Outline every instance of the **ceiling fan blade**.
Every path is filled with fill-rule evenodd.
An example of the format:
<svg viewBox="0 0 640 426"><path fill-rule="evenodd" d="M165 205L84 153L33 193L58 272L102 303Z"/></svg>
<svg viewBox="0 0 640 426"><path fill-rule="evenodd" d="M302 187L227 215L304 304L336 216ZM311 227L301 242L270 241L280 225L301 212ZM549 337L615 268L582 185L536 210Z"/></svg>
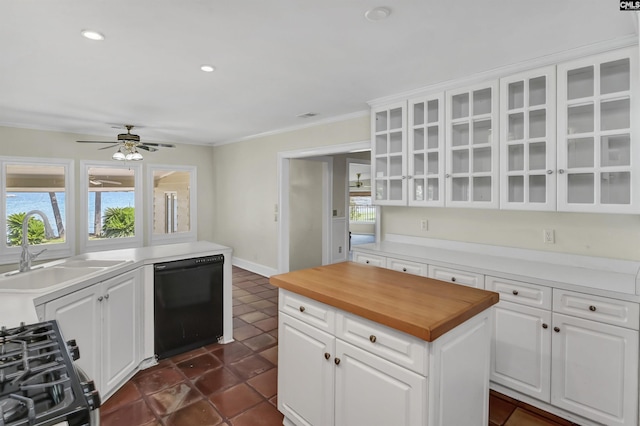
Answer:
<svg viewBox="0 0 640 426"><path fill-rule="evenodd" d="M144 145L158 147L164 147L171 148L175 148L175 145L171 144L155 143L146 143L146 142L142 144Z"/></svg>
<svg viewBox="0 0 640 426"><path fill-rule="evenodd" d="M90 178L89 182L93 185L99 185L102 183L100 182L95 180L91 180Z"/></svg>
<svg viewBox="0 0 640 426"><path fill-rule="evenodd" d="M75 141L78 143L100 143L104 144L109 143L113 144L115 142L111 141Z"/></svg>
<svg viewBox="0 0 640 426"><path fill-rule="evenodd" d="M99 183L103 184L107 183L106 184L118 185L122 185L122 183L117 181L105 180L100 179L99 182Z"/></svg>
<svg viewBox="0 0 640 426"><path fill-rule="evenodd" d="M137 149L138 148L145 150L149 152L154 152L158 151L158 149L153 147L147 146L143 144L139 144L141 145L137 145Z"/></svg>
<svg viewBox="0 0 640 426"><path fill-rule="evenodd" d="M117 143L115 144L112 143L112 145L106 147L98 148L98 150L104 150L119 146L120 144Z"/></svg>

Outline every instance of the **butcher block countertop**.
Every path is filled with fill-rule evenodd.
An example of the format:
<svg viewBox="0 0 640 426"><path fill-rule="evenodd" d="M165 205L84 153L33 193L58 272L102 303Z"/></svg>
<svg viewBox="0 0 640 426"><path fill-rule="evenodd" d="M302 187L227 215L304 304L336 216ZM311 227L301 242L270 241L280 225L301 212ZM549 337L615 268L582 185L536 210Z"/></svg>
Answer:
<svg viewBox="0 0 640 426"><path fill-rule="evenodd" d="M351 262L344 262L271 276L270 281L273 285L409 334L430 342L474 316L500 301L497 293L367 265Z"/></svg>

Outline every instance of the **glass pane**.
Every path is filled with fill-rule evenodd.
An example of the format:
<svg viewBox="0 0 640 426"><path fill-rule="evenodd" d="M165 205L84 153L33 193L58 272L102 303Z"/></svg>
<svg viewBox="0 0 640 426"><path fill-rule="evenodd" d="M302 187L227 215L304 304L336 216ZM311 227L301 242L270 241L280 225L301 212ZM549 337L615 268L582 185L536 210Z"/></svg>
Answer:
<svg viewBox="0 0 640 426"><path fill-rule="evenodd" d="M581 173L579 174L569 174L567 178L568 180L568 203L587 203L592 204L594 201L594 175L591 173Z"/></svg>
<svg viewBox="0 0 640 426"><path fill-rule="evenodd" d="M425 103L422 102L414 104L413 120L413 124L416 125L423 125L425 122L425 111L424 104Z"/></svg>
<svg viewBox="0 0 640 426"><path fill-rule="evenodd" d="M601 204L630 204L631 183L630 178L630 172L613 172L609 173L601 173Z"/></svg>
<svg viewBox="0 0 640 426"><path fill-rule="evenodd" d="M601 164L603 167L612 166L630 166L630 136L626 134L624 135L605 136L601 137Z"/></svg>
<svg viewBox="0 0 640 426"><path fill-rule="evenodd" d="M520 140L524 138L524 113L518 113L516 114L509 114L508 119L508 135L507 140Z"/></svg>
<svg viewBox="0 0 640 426"><path fill-rule="evenodd" d="M419 151L424 149L425 145L424 137L425 133L424 132L424 128L420 128L418 129L414 129L413 140L413 150L415 151Z"/></svg>
<svg viewBox="0 0 640 426"><path fill-rule="evenodd" d="M473 150L473 172L477 173L480 172L491 172L491 147L485 147L483 148L477 148Z"/></svg>
<svg viewBox="0 0 640 426"><path fill-rule="evenodd" d="M546 136L546 110L542 109L543 110L535 110L529 112L529 138L538 138Z"/></svg>
<svg viewBox="0 0 640 426"><path fill-rule="evenodd" d="M402 176L403 174L403 167L402 169L403 160L402 156L398 155L394 156L389 157L389 168L390 176Z"/></svg>
<svg viewBox="0 0 640 426"><path fill-rule="evenodd" d="M529 106L545 105L546 101L546 76L542 76L529 80Z"/></svg>
<svg viewBox="0 0 640 426"><path fill-rule="evenodd" d="M414 169L413 171L414 175L424 175L425 173L425 155L421 153L419 154L415 154L414 157L413 163Z"/></svg>
<svg viewBox="0 0 640 426"><path fill-rule="evenodd" d="M387 146L387 136L388 135L385 134L381 135L377 135L375 141L376 139L376 154L379 155L384 154L382 155L387 154L388 151Z"/></svg>
<svg viewBox="0 0 640 426"><path fill-rule="evenodd" d="M473 115L487 114L491 113L491 88L488 88L479 90L473 92Z"/></svg>
<svg viewBox="0 0 640 426"><path fill-rule="evenodd" d="M452 127L452 145L455 146L469 145L469 125L466 123L463 124L454 124Z"/></svg>
<svg viewBox="0 0 640 426"><path fill-rule="evenodd" d="M593 138L580 138L578 139L570 139L567 146L568 152L568 168L589 167L594 167L594 142Z"/></svg>
<svg viewBox="0 0 640 426"><path fill-rule="evenodd" d="M376 187L376 192L375 196L376 200L387 200L387 184L386 180L380 180L376 179L375 183Z"/></svg>
<svg viewBox="0 0 640 426"><path fill-rule="evenodd" d="M483 120L479 121L473 121L473 144L482 144L491 143L491 120Z"/></svg>
<svg viewBox="0 0 640 426"><path fill-rule="evenodd" d="M464 93L462 94L456 95L452 97L452 118L455 119L469 117L469 93Z"/></svg>
<svg viewBox="0 0 640 426"><path fill-rule="evenodd" d="M628 99L624 99L606 102L601 102L601 130L607 130L626 129L630 127L630 100Z"/></svg>
<svg viewBox="0 0 640 426"><path fill-rule="evenodd" d="M529 175L529 203L546 203L546 175Z"/></svg>
<svg viewBox="0 0 640 426"><path fill-rule="evenodd" d="M594 108L593 104L587 104L568 108L568 126L567 128L568 134L591 132L594 130Z"/></svg>
<svg viewBox="0 0 640 426"><path fill-rule="evenodd" d="M381 111L376 113L376 132L386 131L388 129L387 118L387 111Z"/></svg>
<svg viewBox="0 0 640 426"><path fill-rule="evenodd" d="M428 109L427 122L430 123L437 123L439 114L438 115L439 110L438 99L434 100L428 101Z"/></svg>
<svg viewBox="0 0 640 426"><path fill-rule="evenodd" d="M508 202L524 202L524 176L508 176Z"/></svg>
<svg viewBox="0 0 640 426"><path fill-rule="evenodd" d="M594 93L594 70L593 66L589 66L582 68L568 71L567 76L567 97L569 100L592 96Z"/></svg>
<svg viewBox="0 0 640 426"><path fill-rule="evenodd" d="M427 173L430 174L438 174L439 170L439 166L438 162L439 158L439 153L437 152L432 152L427 155L428 160Z"/></svg>
<svg viewBox="0 0 640 426"><path fill-rule="evenodd" d="M531 143L529 146L529 170L546 170L546 142L538 142L536 143Z"/></svg>
<svg viewBox="0 0 640 426"><path fill-rule="evenodd" d="M191 173L186 171L164 170L154 170L153 175L153 230L154 234L167 234L190 231L190 215L191 195L190 191L191 183Z"/></svg>
<svg viewBox="0 0 640 426"><path fill-rule="evenodd" d="M414 177L414 190L413 199L417 201L423 201L425 196L424 192L425 186L425 180L420 178L421 179L415 179Z"/></svg>
<svg viewBox="0 0 640 426"><path fill-rule="evenodd" d="M7 216L6 245L11 246L20 246L22 242L22 224L27 213L37 210L45 214L44 218L39 214L33 213L29 215L27 231L27 240L29 245L65 243L66 214L65 167L39 164L7 164L6 168L5 183L6 200L5 211Z"/></svg>
<svg viewBox="0 0 640 426"><path fill-rule="evenodd" d="M89 239L122 238L135 236L135 170L127 168L88 167L89 180L88 185L89 190L88 205L89 218L88 229Z"/></svg>
<svg viewBox="0 0 640 426"><path fill-rule="evenodd" d="M376 177L381 178L379 177L384 177L388 176L387 165L387 158L385 157L383 158L376 158Z"/></svg>
<svg viewBox="0 0 640 426"><path fill-rule="evenodd" d="M461 150L456 150L452 152L452 169L453 173L465 173L469 172L469 149L463 149Z"/></svg>
<svg viewBox="0 0 640 426"><path fill-rule="evenodd" d="M426 193L427 200L431 201L435 201L439 200L439 180L436 178L431 178L427 179L427 195Z"/></svg>
<svg viewBox="0 0 640 426"><path fill-rule="evenodd" d="M389 153L398 153L402 152L402 144L403 146L402 139L402 132L393 132L389 134Z"/></svg>
<svg viewBox="0 0 640 426"><path fill-rule="evenodd" d="M520 81L509 84L508 89L508 107L511 111L511 109L522 108L524 105L524 81Z"/></svg>
<svg viewBox="0 0 640 426"><path fill-rule="evenodd" d="M477 177L473 178L473 201L478 202L491 202L491 177Z"/></svg>
<svg viewBox="0 0 640 426"><path fill-rule="evenodd" d="M508 171L520 171L524 170L524 145L520 144L515 145L510 145L508 148Z"/></svg>
<svg viewBox="0 0 640 426"><path fill-rule="evenodd" d="M457 177L452 179L452 201L469 201L469 177Z"/></svg>
<svg viewBox="0 0 640 426"><path fill-rule="evenodd" d="M398 129L402 127L402 108L397 108L390 110L389 115L390 124L389 129Z"/></svg>
<svg viewBox="0 0 640 426"><path fill-rule="evenodd" d="M392 200L402 200L403 196L402 180L391 180L389 183L389 199Z"/></svg>
<svg viewBox="0 0 640 426"><path fill-rule="evenodd" d="M438 148L439 144L439 128L434 126L430 127L428 127L427 131L428 135L428 139L427 143L428 149L434 149Z"/></svg>
<svg viewBox="0 0 640 426"><path fill-rule="evenodd" d="M600 76L601 86L600 90L602 94L612 93L630 90L630 65L629 58L601 64L600 68L601 74Z"/></svg>

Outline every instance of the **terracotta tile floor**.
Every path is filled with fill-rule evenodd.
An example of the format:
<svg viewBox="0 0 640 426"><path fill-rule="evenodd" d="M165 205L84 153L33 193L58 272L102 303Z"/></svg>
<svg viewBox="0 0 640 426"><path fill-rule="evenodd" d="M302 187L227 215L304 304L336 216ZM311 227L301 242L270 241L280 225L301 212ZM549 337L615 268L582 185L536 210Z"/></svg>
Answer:
<svg viewBox="0 0 640 426"><path fill-rule="evenodd" d="M160 361L158 365L138 373L100 408L101 426L209 426L281 426L283 417L277 410L277 290L268 283L268 279L244 270L233 267L234 342L226 345L214 344ZM492 391L490 402L490 414L489 425L522 426L568 426L572 423Z"/></svg>

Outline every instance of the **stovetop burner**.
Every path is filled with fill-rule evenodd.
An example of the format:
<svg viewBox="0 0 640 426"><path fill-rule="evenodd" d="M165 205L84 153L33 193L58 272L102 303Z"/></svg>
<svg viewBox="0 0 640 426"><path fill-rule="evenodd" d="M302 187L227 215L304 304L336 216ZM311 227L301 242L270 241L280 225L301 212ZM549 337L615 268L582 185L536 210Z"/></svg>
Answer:
<svg viewBox="0 0 640 426"><path fill-rule="evenodd" d="M79 357L79 352L74 340L65 344L56 321L51 321L10 329L0 328L0 426L54 425L66 420L70 426L89 425L90 411L100 406L100 400L93 382L81 383L72 362Z"/></svg>

